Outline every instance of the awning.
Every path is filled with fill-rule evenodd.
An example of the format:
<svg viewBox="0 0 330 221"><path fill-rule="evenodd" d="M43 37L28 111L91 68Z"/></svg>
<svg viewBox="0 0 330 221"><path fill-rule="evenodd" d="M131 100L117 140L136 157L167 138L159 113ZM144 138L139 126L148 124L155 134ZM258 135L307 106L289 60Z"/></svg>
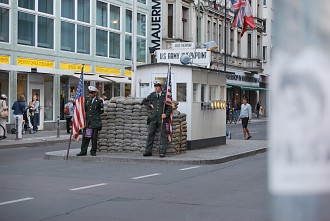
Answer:
<svg viewBox="0 0 330 221"><path fill-rule="evenodd" d="M113 76L101 75L100 78L103 78L108 80L111 81L118 83L122 83L131 84L132 80L130 78L122 76Z"/></svg>
<svg viewBox="0 0 330 221"><path fill-rule="evenodd" d="M90 81L105 82L109 82L110 80L102 78L99 75L95 74L84 74L84 81ZM68 76L72 76L77 78L80 78L81 74L80 73L76 73Z"/></svg>
<svg viewBox="0 0 330 221"><path fill-rule="evenodd" d="M251 86L247 86L237 85L227 84L227 88L236 87L238 87L242 89L243 90L248 90L263 91L270 91L270 89L266 88L257 87Z"/></svg>

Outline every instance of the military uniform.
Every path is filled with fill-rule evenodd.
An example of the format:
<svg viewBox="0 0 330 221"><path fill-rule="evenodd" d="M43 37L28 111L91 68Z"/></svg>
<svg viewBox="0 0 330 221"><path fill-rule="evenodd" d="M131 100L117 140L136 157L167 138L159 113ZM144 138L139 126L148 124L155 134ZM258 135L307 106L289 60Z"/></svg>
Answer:
<svg viewBox="0 0 330 221"><path fill-rule="evenodd" d="M154 137L157 131L157 129L161 127L163 110L165 100L165 93L161 92L159 98L157 92L153 92L141 102L149 108L148 119L147 121L149 126L148 129L148 135L145 153L144 155L147 156L151 155L154 139ZM163 125L161 129L161 135L162 133L161 139L160 154L164 156L166 151L168 139L168 133L165 128L165 123L169 123L169 118L172 111L172 106L168 105L165 105L164 115L165 113L167 118L163 119Z"/></svg>
<svg viewBox="0 0 330 221"><path fill-rule="evenodd" d="M83 137L80 154L82 155L86 155L90 139L92 139L92 145L91 152L90 150L91 155L96 155L97 146L98 130L99 132L102 128L101 116L100 116L104 111L103 105L103 101L96 96L93 99L87 98L85 102L86 122L86 127L83 132ZM86 133L86 128L92 128L92 138L87 138L85 137Z"/></svg>

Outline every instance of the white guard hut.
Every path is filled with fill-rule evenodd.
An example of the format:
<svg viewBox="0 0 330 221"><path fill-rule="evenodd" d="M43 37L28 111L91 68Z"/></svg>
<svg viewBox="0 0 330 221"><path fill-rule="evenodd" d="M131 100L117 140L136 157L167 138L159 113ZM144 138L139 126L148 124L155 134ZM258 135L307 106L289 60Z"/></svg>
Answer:
<svg viewBox="0 0 330 221"><path fill-rule="evenodd" d="M178 111L187 114L187 145L188 149L194 149L226 144L226 73L222 71L187 65L171 64L172 94L173 100L179 101ZM156 81L166 82L167 74L169 69L169 65L165 63L157 63L138 66L136 73L136 93L137 97L146 97L154 90L153 83Z"/></svg>

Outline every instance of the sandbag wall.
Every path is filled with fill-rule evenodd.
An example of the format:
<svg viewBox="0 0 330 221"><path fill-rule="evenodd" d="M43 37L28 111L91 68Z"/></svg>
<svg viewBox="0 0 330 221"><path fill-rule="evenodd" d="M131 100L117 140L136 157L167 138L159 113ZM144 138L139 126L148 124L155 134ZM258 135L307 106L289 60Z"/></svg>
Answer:
<svg viewBox="0 0 330 221"><path fill-rule="evenodd" d="M148 132L148 128L147 121L148 111L146 106L142 105L142 98L136 98L114 97L109 101L104 101L104 107L105 111L101 116L103 126L101 131L99 132L98 143L98 151L121 152L135 152L140 153L144 152L146 144ZM176 110L173 110L173 138L172 142L168 144L167 154L178 154L187 150L187 129L186 114L183 114ZM153 151L158 152L160 141L160 135L158 131L155 137Z"/></svg>

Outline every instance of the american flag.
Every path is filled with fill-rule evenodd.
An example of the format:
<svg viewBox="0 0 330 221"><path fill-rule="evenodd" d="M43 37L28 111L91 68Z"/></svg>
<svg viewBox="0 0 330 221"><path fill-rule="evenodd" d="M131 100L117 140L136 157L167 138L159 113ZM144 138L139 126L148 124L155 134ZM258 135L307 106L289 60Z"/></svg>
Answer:
<svg viewBox="0 0 330 221"><path fill-rule="evenodd" d="M78 141L79 141L79 130L84 128L85 126L85 110L84 105L83 86L83 82L84 84L83 77L83 71L84 67L82 67L81 74L80 78L76 95L75 99L74 112L73 121L72 125L73 131L72 135L75 140Z"/></svg>
<svg viewBox="0 0 330 221"><path fill-rule="evenodd" d="M171 86L172 88L171 77L171 66L169 63L169 68L167 77L166 90L166 105L168 105L172 106L172 93ZM169 119L169 134L168 139L170 143L172 140L173 134L172 125L172 121L173 119L172 112Z"/></svg>
<svg viewBox="0 0 330 221"><path fill-rule="evenodd" d="M256 24L255 24L250 3L250 0L231 0L232 5L234 9L234 13L235 13L233 22L232 23L233 27L238 27L243 29L241 35L242 37L248 27L252 28L256 28Z"/></svg>

